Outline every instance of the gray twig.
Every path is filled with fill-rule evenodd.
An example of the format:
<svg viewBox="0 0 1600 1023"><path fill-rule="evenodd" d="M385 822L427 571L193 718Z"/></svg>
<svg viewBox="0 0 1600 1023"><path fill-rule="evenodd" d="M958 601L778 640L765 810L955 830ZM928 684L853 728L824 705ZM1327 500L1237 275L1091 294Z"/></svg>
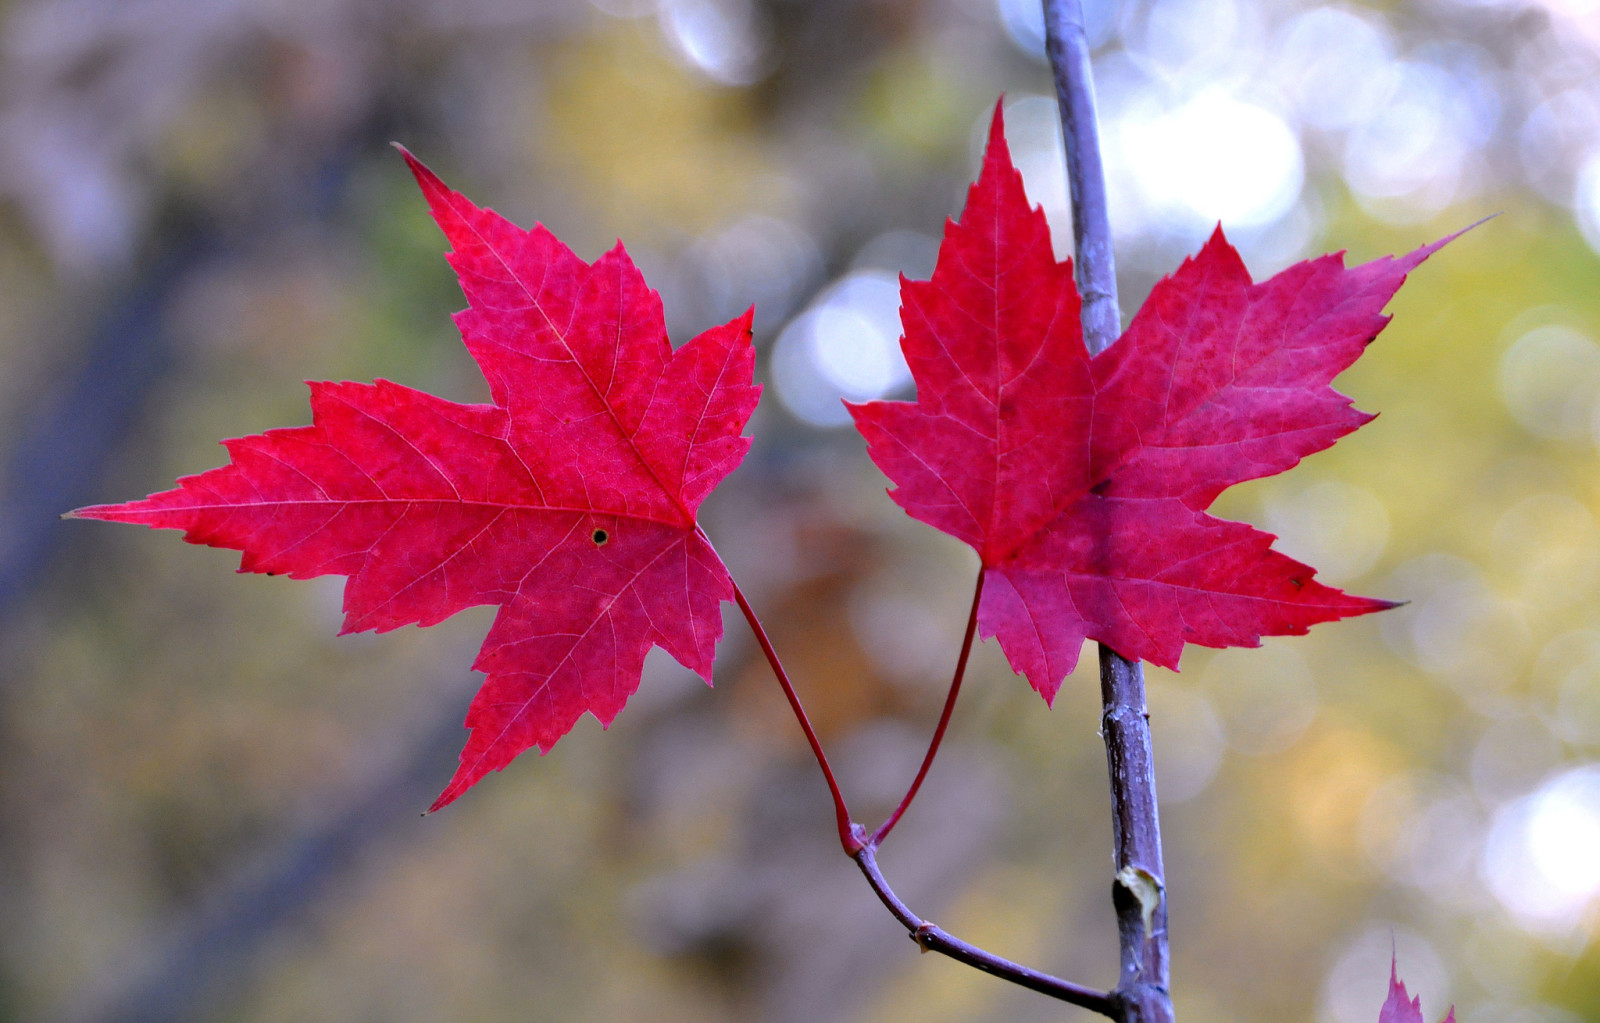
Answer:
<svg viewBox="0 0 1600 1023"><path fill-rule="evenodd" d="M917 916L897 897L884 878L876 862L874 847L869 844L857 851L853 857L876 894L923 952L937 952L979 970L1037 992L1116 1019L1117 995L1079 985L1005 959L953 936L936 925Z"/></svg>
<svg viewBox="0 0 1600 1023"><path fill-rule="evenodd" d="M1112 800L1116 874L1113 889L1121 947L1121 979L1112 994L1120 1023L1172 1023L1174 1017L1170 998L1166 898L1152 750L1141 665L1101 644L1102 734L1106 745ZM1080 0L1044 0L1047 46L1062 118L1073 219L1077 283L1083 299L1082 323L1089 354L1098 355L1119 336L1121 324L1088 44Z"/></svg>

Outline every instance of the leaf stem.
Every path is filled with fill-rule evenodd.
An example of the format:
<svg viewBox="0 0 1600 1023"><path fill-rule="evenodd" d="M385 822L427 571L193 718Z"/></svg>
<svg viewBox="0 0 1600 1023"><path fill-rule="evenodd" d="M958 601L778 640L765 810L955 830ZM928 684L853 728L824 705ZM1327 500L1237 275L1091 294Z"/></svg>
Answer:
<svg viewBox="0 0 1600 1023"><path fill-rule="evenodd" d="M940 717L927 751L914 780L896 809L872 834L868 842L872 848L880 846L912 802L927 774L941 744L956 704L973 644L985 575L984 569L980 566L962 644L949 689Z"/></svg>
<svg viewBox="0 0 1600 1023"><path fill-rule="evenodd" d="M864 828L852 822L843 797L822 745L758 617L735 581L734 596L771 667L801 727L826 780L834 803L841 843L847 855L855 861L880 900L924 951L934 951L997 977L1057 999L1118 1019L1120 995L1078 985L995 955L959 939L914 914L892 890L876 862L876 847L881 835L868 836ZM900 808L879 831L885 834L911 800L927 771L949 719L972 644L982 583L980 572L962 651L936 735L917 777Z"/></svg>
<svg viewBox="0 0 1600 1023"><path fill-rule="evenodd" d="M877 864L874 847L866 845L853 855L856 863L881 901L923 951L937 952L982 971L1040 993L1116 1019L1116 1000L1113 994L1082 986L1033 969L995 955L961 940L913 913L889 886Z"/></svg>
<svg viewBox="0 0 1600 1023"><path fill-rule="evenodd" d="M1101 644L1102 733L1106 747L1112 799L1116 875L1113 887L1121 951L1121 981L1112 996L1118 1023L1172 1023L1174 1016L1170 998L1166 894L1152 752L1142 666ZM1107 349L1120 334L1121 322L1103 168L1100 152L1089 48L1080 0L1043 0L1047 42L1062 120L1073 217L1077 282L1083 299L1082 318L1085 342L1091 357Z"/></svg>
<svg viewBox="0 0 1600 1023"><path fill-rule="evenodd" d="M834 806L840 840L846 854L853 856L865 846L865 830L852 822L849 811L826 754L804 708L761 623L738 584L734 581L733 586L736 603L744 615L764 654L808 742L829 789Z"/></svg>

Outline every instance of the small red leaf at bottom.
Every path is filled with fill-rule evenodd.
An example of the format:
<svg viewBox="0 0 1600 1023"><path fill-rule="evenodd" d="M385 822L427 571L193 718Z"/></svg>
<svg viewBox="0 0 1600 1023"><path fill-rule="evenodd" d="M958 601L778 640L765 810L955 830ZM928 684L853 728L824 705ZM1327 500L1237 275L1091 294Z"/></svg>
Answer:
<svg viewBox="0 0 1600 1023"><path fill-rule="evenodd" d="M1419 997L1410 998L1403 982L1398 979L1395 959L1391 958L1391 982L1389 994L1380 1012L1379 1023L1424 1023ZM1453 1005L1441 1023L1454 1023L1455 1019Z"/></svg>

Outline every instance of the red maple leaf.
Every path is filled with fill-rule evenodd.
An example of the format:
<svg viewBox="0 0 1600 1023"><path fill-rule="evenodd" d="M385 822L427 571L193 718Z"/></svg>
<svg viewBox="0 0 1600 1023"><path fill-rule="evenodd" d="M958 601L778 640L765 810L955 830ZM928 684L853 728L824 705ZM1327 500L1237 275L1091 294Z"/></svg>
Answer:
<svg viewBox="0 0 1600 1023"><path fill-rule="evenodd" d="M471 605L500 606L474 667L488 674L466 717L471 733L455 776L431 808L436 810L532 745L546 752L587 711L608 725L636 690L647 650L658 645L709 682L721 626L720 601L733 599L732 580L694 520L699 503L742 459L750 443L740 434L757 401L749 313L672 350L659 300L619 244L590 265L540 225L527 232L490 210L479 209L405 153L441 229L470 307L454 319L491 388L492 405L458 404L390 382L310 384L313 425L227 441L232 464L179 480L177 488L133 502L80 509L76 516L182 529L188 542L244 551L240 570L301 577L346 574L344 633L434 624Z"/></svg>
<svg viewBox="0 0 1600 1023"><path fill-rule="evenodd" d="M1410 998L1403 982L1397 978L1396 964L1392 956L1391 965L1391 984L1388 996L1380 1011L1379 1023L1425 1023L1421 1010L1420 997ZM1455 1019L1453 1006L1441 1023L1454 1023Z"/></svg>
<svg viewBox="0 0 1600 1023"><path fill-rule="evenodd" d="M1349 595L1313 580L1314 570L1270 549L1273 535L1204 513L1219 492L1234 483L1283 471L1371 419L1329 386L1388 322L1381 310L1410 270L1445 242L1346 270L1341 255L1323 255L1256 285L1219 228L1202 250L1156 287L1123 336L1095 359L1084 348L1071 262L1055 260L1043 212L1029 204L1008 151L997 106L983 167L959 222L948 222L931 281L902 281L903 349L917 386L916 402L875 402L850 407L875 462L897 487L890 494L909 514L970 544L980 555L985 578L978 623L983 637L996 636L1012 665L1049 701L1076 663L1084 638L1102 641L1126 657L1175 668L1185 643L1254 647L1265 634L1303 634L1311 624L1392 607L1388 602Z"/></svg>

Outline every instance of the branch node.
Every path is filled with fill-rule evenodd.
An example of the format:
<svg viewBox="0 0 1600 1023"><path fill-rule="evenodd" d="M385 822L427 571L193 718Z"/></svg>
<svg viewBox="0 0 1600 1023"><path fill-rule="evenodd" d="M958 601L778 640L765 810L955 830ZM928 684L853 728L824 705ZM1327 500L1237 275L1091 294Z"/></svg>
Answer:
<svg viewBox="0 0 1600 1023"><path fill-rule="evenodd" d="M842 842L846 855L853 858L865 850L874 847L876 843L873 838L869 836L864 826L851 820L848 826L848 834Z"/></svg>
<svg viewBox="0 0 1600 1023"><path fill-rule="evenodd" d="M1145 868L1129 863L1117 872L1114 882L1135 899L1141 912L1144 940L1149 941L1154 935L1153 918L1160 908L1164 895L1164 884L1161 879Z"/></svg>

